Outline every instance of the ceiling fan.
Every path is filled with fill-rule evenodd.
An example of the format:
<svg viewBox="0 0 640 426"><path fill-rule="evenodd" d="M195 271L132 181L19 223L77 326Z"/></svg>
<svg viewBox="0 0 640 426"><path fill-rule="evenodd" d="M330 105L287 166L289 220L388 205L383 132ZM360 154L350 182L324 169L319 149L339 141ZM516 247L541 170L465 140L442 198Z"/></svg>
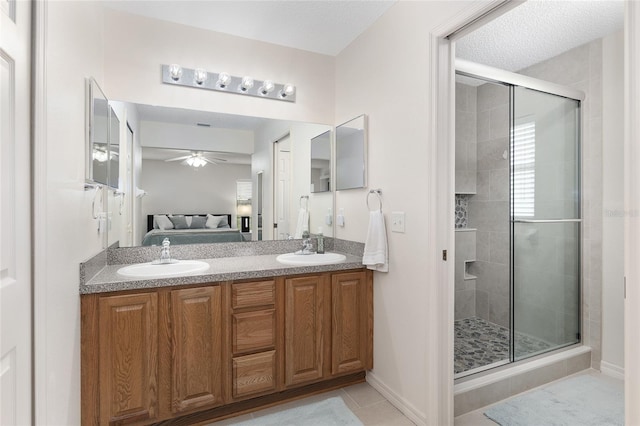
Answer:
<svg viewBox="0 0 640 426"><path fill-rule="evenodd" d="M228 160L221 158L216 158L210 159L205 156L205 152L201 151L192 151L189 155L180 156L164 160L165 162L180 161L184 160L184 162L188 165L196 168L200 167L204 167L208 163L215 164L219 164L219 162L225 162Z"/></svg>

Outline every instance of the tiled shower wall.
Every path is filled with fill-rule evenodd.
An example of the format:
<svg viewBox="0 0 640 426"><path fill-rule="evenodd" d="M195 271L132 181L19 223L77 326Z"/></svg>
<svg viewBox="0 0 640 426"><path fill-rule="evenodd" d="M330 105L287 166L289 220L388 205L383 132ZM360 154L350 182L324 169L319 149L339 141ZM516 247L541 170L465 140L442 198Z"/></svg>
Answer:
<svg viewBox="0 0 640 426"><path fill-rule="evenodd" d="M477 229L476 238L476 261L471 265L470 272L477 277L476 284L476 316L508 328L510 324L509 234L509 89L505 86L489 83L477 87L477 179L476 194L470 198L468 213L469 227Z"/></svg>

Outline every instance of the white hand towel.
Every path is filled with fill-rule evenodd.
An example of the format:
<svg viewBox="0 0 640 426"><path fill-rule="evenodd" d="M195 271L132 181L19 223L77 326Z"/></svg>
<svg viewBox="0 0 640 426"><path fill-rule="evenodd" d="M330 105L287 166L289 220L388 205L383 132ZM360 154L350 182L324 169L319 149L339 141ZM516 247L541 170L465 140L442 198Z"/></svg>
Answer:
<svg viewBox="0 0 640 426"><path fill-rule="evenodd" d="M370 211L370 217L368 231L364 251L362 263L369 269L382 272L388 272L388 248L384 216L381 210Z"/></svg>
<svg viewBox="0 0 640 426"><path fill-rule="evenodd" d="M309 218L309 214L308 210L304 208L300 208L298 216L294 238L298 239L302 238L303 231L308 229Z"/></svg>

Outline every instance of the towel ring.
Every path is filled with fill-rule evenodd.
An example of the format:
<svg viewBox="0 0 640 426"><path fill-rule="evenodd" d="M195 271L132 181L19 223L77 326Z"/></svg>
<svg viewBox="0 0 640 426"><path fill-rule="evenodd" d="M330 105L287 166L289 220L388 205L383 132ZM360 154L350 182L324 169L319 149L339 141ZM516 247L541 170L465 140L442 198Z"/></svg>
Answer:
<svg viewBox="0 0 640 426"><path fill-rule="evenodd" d="M306 209L308 209L309 196L307 195L302 195L304 196L300 196L299 203L300 208L303 208L303 203L303 199L306 199L306 204L304 207Z"/></svg>
<svg viewBox="0 0 640 426"><path fill-rule="evenodd" d="M369 202L369 198L371 194L376 194L378 199L379 205L379 210L382 210L382 206L381 189L373 189L368 192L366 200L367 207L370 212L371 208Z"/></svg>

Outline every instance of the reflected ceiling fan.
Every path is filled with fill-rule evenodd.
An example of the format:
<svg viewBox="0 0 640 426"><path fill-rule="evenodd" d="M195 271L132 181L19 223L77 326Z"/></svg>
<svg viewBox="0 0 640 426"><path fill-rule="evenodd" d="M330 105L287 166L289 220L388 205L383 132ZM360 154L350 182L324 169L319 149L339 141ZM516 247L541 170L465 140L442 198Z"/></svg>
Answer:
<svg viewBox="0 0 640 426"><path fill-rule="evenodd" d="M225 162L228 160L221 158L209 158L205 156L205 152L201 151L190 151L192 152L188 155L181 156L164 160L165 162L180 161L184 161L184 163L188 165L196 168L203 167L208 163L216 165L220 162Z"/></svg>

